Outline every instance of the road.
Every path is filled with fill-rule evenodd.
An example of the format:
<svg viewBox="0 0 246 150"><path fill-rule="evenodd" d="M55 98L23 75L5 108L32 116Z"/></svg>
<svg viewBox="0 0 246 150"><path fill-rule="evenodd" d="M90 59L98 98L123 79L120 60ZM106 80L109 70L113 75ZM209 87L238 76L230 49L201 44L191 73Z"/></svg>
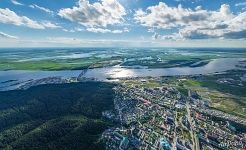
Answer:
<svg viewBox="0 0 246 150"><path fill-rule="evenodd" d="M190 132L192 139L193 144L193 148L191 149L195 150L199 150L199 142L194 132L193 125L193 120L191 116L191 112L190 111L191 107L188 101L186 102L187 116L188 120L190 124ZM188 94L190 98L190 90L188 93Z"/></svg>
<svg viewBox="0 0 246 150"><path fill-rule="evenodd" d="M178 124L177 119L177 111L175 111L175 125L174 138L173 143L172 150L176 150L177 136L176 135L177 131L176 128Z"/></svg>

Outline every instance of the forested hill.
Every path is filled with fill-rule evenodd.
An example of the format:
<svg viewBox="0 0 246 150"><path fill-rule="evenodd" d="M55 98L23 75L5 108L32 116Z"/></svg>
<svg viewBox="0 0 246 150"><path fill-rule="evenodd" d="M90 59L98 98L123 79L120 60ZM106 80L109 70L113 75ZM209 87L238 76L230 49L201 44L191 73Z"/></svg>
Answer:
<svg viewBox="0 0 246 150"><path fill-rule="evenodd" d="M56 149L71 149L75 150L78 149L82 150L103 149L102 143L98 143L98 139L103 131L111 125L101 119L102 111L114 108L113 107L113 99L114 93L112 89L114 85L109 83L95 82L86 82L84 83L61 84L57 85L45 85L34 87L24 91L19 90L3 92L0 92L0 149L21 149L25 150Z"/></svg>

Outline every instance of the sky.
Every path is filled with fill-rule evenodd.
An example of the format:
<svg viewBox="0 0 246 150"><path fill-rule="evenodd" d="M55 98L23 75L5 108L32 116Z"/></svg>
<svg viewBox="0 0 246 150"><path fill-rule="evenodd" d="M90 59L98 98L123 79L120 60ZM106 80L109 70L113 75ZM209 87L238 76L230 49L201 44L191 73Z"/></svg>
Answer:
<svg viewBox="0 0 246 150"><path fill-rule="evenodd" d="M161 1L153 0L0 0L0 47L242 47L246 48L246 0L165 0Z"/></svg>

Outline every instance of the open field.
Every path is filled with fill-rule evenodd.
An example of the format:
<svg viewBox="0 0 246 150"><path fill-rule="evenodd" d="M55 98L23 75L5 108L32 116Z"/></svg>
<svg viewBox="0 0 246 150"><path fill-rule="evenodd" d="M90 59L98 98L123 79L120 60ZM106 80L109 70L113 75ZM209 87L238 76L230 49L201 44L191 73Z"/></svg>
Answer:
<svg viewBox="0 0 246 150"><path fill-rule="evenodd" d="M191 89L196 91L205 99L210 101L211 102L211 106L212 108L220 110L227 113L240 116L246 118L246 99L246 95L245 94L246 88L245 86L246 82L240 79L245 75L245 71L242 71L236 70L234 71L228 71L228 72L216 75L208 75L192 78L182 81L181 81L183 86L182 89ZM226 82L222 82L220 81L225 81Z"/></svg>
<svg viewBox="0 0 246 150"><path fill-rule="evenodd" d="M236 51L215 51L211 52L210 49L165 49L161 48L155 49L144 48L134 49L94 48L87 48L61 49L51 48L41 49L35 48L37 49L0 49L0 70L78 70L88 68L99 68L107 66L113 66L119 64L124 67L137 67L160 68L183 67L198 67L203 66L209 63L211 59L222 58L246 58L246 55L240 49Z"/></svg>

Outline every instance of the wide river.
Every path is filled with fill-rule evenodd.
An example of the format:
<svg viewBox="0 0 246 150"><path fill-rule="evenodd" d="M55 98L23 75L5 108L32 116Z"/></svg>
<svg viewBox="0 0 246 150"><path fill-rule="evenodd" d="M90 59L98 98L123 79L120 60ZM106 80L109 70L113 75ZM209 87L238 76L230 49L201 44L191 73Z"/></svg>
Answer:
<svg viewBox="0 0 246 150"><path fill-rule="evenodd" d="M246 61L246 58L221 58L219 59L215 59L211 61L206 65L201 67L176 67L170 68L148 69L144 68L140 69L124 68L117 66L103 68L99 68L91 69L86 72L83 77L89 78L93 78L101 81L105 81L109 78L115 78L138 77L149 77L147 76L154 77L165 76L186 75L209 74L219 72L235 69L240 69L236 66L242 61ZM21 82L25 82L31 79L35 80L50 77L60 77L67 78L76 77L82 72L79 70L75 70L53 71L36 71L14 70L8 71L0 71L0 90L12 89ZM5 81L15 80L10 82Z"/></svg>

